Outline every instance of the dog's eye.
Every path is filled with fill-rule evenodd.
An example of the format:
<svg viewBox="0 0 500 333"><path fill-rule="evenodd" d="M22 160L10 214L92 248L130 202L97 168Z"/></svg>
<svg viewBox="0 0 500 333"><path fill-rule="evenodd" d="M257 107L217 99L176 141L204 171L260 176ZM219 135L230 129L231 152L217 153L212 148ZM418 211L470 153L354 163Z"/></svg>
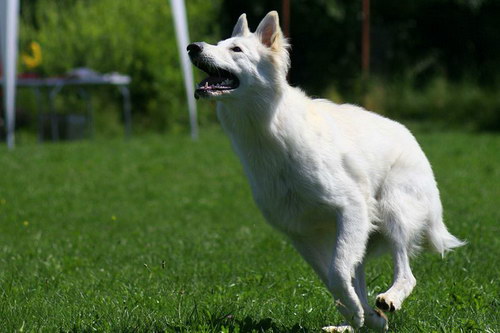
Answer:
<svg viewBox="0 0 500 333"><path fill-rule="evenodd" d="M242 52L241 48L237 46L234 47L233 48L232 46L231 51L236 52Z"/></svg>

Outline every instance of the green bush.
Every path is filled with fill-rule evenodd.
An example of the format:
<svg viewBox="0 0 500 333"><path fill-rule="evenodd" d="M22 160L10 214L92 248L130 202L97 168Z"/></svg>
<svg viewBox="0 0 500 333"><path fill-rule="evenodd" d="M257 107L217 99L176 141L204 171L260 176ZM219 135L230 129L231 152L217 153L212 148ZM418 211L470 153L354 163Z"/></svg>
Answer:
<svg viewBox="0 0 500 333"><path fill-rule="evenodd" d="M35 70L46 77L61 75L76 67L87 67L100 72L120 72L132 76L131 89L135 124L141 124L141 128L163 131L187 124L188 118L185 96L169 0L133 0L121 1L111 0L69 1L39 0L23 3L20 31L21 45L25 45L31 41L36 41L41 45L43 58L41 66ZM190 27L190 34L198 39L215 40L218 33L217 25L212 24L219 9L219 0L192 0L187 2L187 9ZM99 107L99 113L116 105L103 96L95 102ZM202 111L202 121L207 117Z"/></svg>
<svg viewBox="0 0 500 333"><path fill-rule="evenodd" d="M402 82L389 85L387 98L383 110L390 116L409 119L441 121L450 126L464 126L476 130L500 130L500 98L496 92L467 81L453 83L442 78L436 78L419 90L409 82Z"/></svg>
<svg viewBox="0 0 500 333"><path fill-rule="evenodd" d="M394 119L414 121L431 122L440 125L467 128L473 130L479 130L496 131L500 130L500 97L495 90L480 86L474 82L464 81L454 83L442 77L438 76L421 86L417 85L411 77L402 78L391 80L385 80L378 78L371 78L369 82L357 81L350 94L343 94L331 87L325 91L326 97L338 103L354 103L362 105L366 108Z"/></svg>

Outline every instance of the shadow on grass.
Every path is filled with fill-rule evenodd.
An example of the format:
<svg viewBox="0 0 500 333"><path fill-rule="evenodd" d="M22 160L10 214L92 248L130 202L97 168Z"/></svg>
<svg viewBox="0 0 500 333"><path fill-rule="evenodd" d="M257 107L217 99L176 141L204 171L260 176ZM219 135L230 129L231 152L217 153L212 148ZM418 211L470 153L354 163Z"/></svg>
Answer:
<svg viewBox="0 0 500 333"><path fill-rule="evenodd" d="M236 319L229 315L223 318L213 320L201 325L189 325L182 327L177 327L169 326L166 332L184 332L190 330L196 330L200 328L208 329L214 332L242 333L263 332L288 333L301 333L312 332L311 330L303 327L297 323L291 327L287 327L277 324L270 318L266 318L257 320L247 316L244 320Z"/></svg>

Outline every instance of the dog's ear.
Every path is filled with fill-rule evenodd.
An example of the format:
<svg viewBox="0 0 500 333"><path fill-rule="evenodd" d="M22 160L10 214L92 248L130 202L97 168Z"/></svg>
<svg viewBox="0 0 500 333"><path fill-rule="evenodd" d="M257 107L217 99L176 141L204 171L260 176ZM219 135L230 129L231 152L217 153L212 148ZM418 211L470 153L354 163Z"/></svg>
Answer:
<svg viewBox="0 0 500 333"><path fill-rule="evenodd" d="M234 28L232 33L232 37L236 37L239 36L244 37L249 35L250 33L248 26L246 15L244 12L239 18Z"/></svg>
<svg viewBox="0 0 500 333"><path fill-rule="evenodd" d="M272 49L277 50L282 47L284 43L284 39L283 34L280 28L279 21L279 17L277 11L271 11L265 16L258 26L255 32L258 36L263 44Z"/></svg>

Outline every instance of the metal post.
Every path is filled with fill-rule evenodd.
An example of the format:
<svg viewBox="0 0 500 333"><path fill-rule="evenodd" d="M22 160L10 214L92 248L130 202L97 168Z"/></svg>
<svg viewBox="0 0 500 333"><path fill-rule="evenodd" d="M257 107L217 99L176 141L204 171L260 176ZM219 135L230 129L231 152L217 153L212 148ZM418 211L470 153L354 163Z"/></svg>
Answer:
<svg viewBox="0 0 500 333"><path fill-rule="evenodd" d="M369 72L370 68L370 0L362 0L362 69L364 77L368 77Z"/></svg>
<svg viewBox="0 0 500 333"><path fill-rule="evenodd" d="M16 73L17 51L19 4L19 0L0 0L0 23L1 27L0 32L0 37L1 43L0 47L3 57L3 79L4 103L6 123L7 141L7 145L10 149L14 148L15 142L15 106L16 84Z"/></svg>
<svg viewBox="0 0 500 333"><path fill-rule="evenodd" d="M285 38L290 36L290 0L283 0L282 3L283 26Z"/></svg>
<svg viewBox="0 0 500 333"><path fill-rule="evenodd" d="M191 130L191 136L194 140L198 138L198 128L196 104L194 97L194 84L191 63L186 52L186 48L188 44L189 38L187 22L184 0L170 0L173 14L174 24L177 40L178 49L183 73L185 87L188 106Z"/></svg>

